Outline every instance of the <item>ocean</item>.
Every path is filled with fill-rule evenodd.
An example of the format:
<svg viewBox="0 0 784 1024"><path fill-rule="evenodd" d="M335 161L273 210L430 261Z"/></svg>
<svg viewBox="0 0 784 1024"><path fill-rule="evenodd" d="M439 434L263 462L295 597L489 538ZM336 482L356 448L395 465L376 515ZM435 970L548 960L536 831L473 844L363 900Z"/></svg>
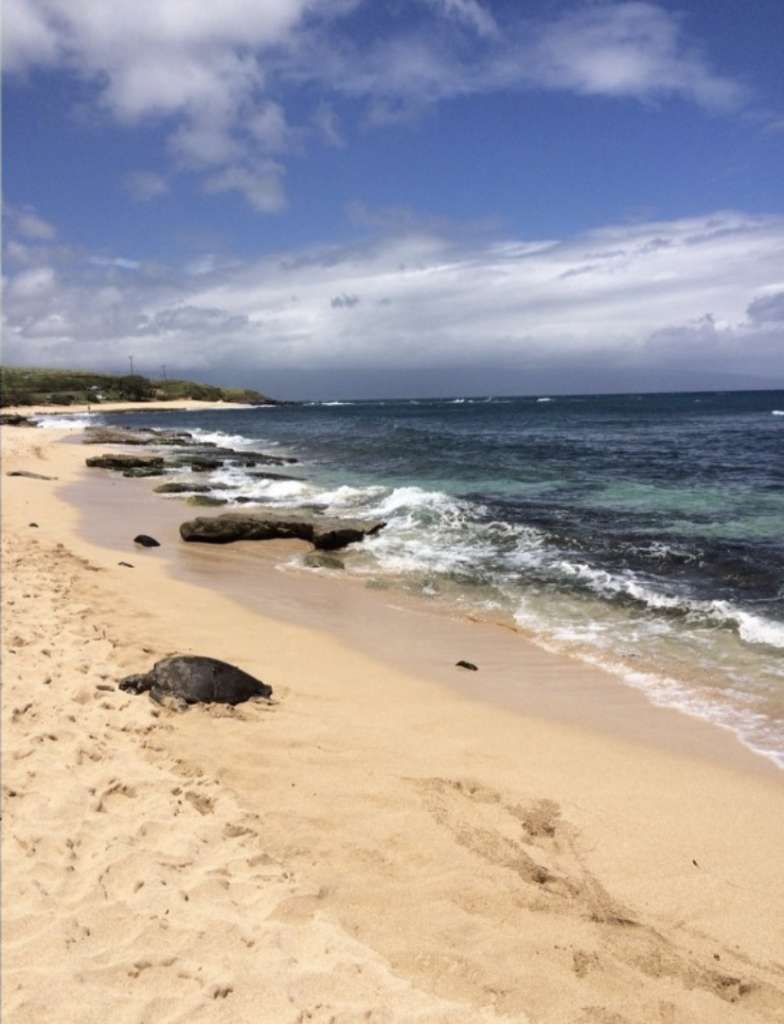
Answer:
<svg viewBox="0 0 784 1024"><path fill-rule="evenodd" d="M93 421L189 429L205 440L296 455L292 481L257 480L238 468L211 474L223 497L251 496L266 504L315 507L338 516L382 517L388 524L379 535L341 553L347 572L516 627L538 643L604 667L657 703L673 706L733 730L745 744L784 767L784 391L475 398L326 402L192 413L144 413L94 416Z"/></svg>

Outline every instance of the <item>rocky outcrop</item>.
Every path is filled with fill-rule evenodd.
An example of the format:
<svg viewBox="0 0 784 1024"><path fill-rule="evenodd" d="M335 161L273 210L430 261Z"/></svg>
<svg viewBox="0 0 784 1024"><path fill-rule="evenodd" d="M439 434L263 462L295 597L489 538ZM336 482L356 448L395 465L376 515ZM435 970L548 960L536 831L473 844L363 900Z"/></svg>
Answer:
<svg viewBox="0 0 784 1024"><path fill-rule="evenodd" d="M304 478L297 476L293 476L286 474L268 471L253 471L245 475L255 479L281 480L286 481L297 481L301 482Z"/></svg>
<svg viewBox="0 0 784 1024"><path fill-rule="evenodd" d="M191 472L207 472L216 470L222 467L224 464L223 460L218 459L189 456L179 461L179 466L186 466L190 467Z"/></svg>
<svg viewBox="0 0 784 1024"><path fill-rule="evenodd" d="M82 441L87 444L157 445L184 446L192 441L192 434L184 431L168 431L153 429L133 429L111 426L92 426L85 428Z"/></svg>
<svg viewBox="0 0 784 1024"><path fill-rule="evenodd" d="M199 444L193 447L191 451L177 453L177 461L186 466L192 462L215 463L215 469L227 462L245 467L251 467L259 465L268 465L281 466L296 463L298 459L274 456L259 452L245 452L223 447Z"/></svg>
<svg viewBox="0 0 784 1024"><path fill-rule="evenodd" d="M250 513L227 513L214 517L200 517L183 523L180 527L180 534L183 540L193 542L224 544L242 540L297 539L312 542L317 549L332 550L357 542L378 532L385 524L381 521L369 521L323 517L316 515L310 516L300 510L292 510L276 508Z"/></svg>
<svg viewBox="0 0 784 1024"><path fill-rule="evenodd" d="M222 506L228 504L227 499L215 497L207 494L191 494L186 500L188 505L197 506L213 507Z"/></svg>
<svg viewBox="0 0 784 1024"><path fill-rule="evenodd" d="M135 468L161 468L165 465L162 457L150 455L134 455L123 453L108 453L96 456L86 458L86 466L93 468L103 468L123 471Z"/></svg>
<svg viewBox="0 0 784 1024"><path fill-rule="evenodd" d="M23 415L17 414L0 414L0 425L7 426L14 426L35 427L38 425L37 421L31 419Z"/></svg>
<svg viewBox="0 0 784 1024"><path fill-rule="evenodd" d="M172 494L206 494L215 489L212 485L193 482L183 482L175 481L161 484L154 488L155 493Z"/></svg>
<svg viewBox="0 0 784 1024"><path fill-rule="evenodd" d="M166 472L163 467L152 466L154 467L134 467L123 471L123 476L130 478L140 478L162 476Z"/></svg>

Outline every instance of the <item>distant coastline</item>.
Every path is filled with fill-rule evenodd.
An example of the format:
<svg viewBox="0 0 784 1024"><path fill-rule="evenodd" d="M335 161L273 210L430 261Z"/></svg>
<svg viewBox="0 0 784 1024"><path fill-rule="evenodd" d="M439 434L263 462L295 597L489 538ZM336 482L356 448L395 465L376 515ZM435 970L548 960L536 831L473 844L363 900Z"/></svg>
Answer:
<svg viewBox="0 0 784 1024"><path fill-rule="evenodd" d="M10 367L0 367L0 408L27 408L32 406L78 411L75 407L98 406L106 411L122 411L126 408L169 408L173 402L189 401L218 407L222 404L245 405L275 405L281 402L255 389L220 386L183 379L150 378L140 374L108 374L82 370Z"/></svg>

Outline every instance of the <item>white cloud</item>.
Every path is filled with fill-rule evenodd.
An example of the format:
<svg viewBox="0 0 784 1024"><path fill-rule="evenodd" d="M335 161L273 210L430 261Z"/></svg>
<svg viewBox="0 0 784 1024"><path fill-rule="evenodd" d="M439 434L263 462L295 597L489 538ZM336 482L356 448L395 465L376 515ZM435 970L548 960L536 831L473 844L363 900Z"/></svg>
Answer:
<svg viewBox="0 0 784 1024"><path fill-rule="evenodd" d="M495 20L487 7L475 0L429 0L431 5L439 9L446 15L454 18L472 28L481 36L495 36L498 32L498 27Z"/></svg>
<svg viewBox="0 0 784 1024"><path fill-rule="evenodd" d="M50 224L31 210L22 210L17 212L16 219L16 228L19 233L28 238L36 240L48 240L54 238L56 233L55 228Z"/></svg>
<svg viewBox="0 0 784 1024"><path fill-rule="evenodd" d="M742 87L718 70L689 42L682 20L659 4L638 2L579 4L556 18L521 21L512 5L500 22L480 0L421 0L426 22L415 30L390 6L384 30L358 45L346 17L369 0L225 0L114 0L110 3L64 0L6 0L4 24L5 69L15 74L32 73L40 67L72 72L91 85L97 103L125 126L149 117L165 121L175 167L209 175L208 192L242 174L243 184L224 186L241 192L257 211L271 213L283 207L277 174L278 199L273 199L275 175L254 170L262 159L296 149L307 135L327 145L341 145L346 135L332 102L341 95L359 99L364 120L380 126L412 115L427 105L460 95L537 88L564 90L588 96L654 98L677 95L708 108L729 109L743 102ZM163 195L160 177L139 178L135 171L126 185L138 199ZM303 126L291 124L287 103L295 95ZM322 90L315 100L303 87L313 83ZM252 184L261 174L266 184Z"/></svg>
<svg viewBox="0 0 784 1024"><path fill-rule="evenodd" d="M325 101L321 101L313 114L313 123L320 138L327 145L339 148L345 146L345 139L342 131L339 117L332 106Z"/></svg>
<svg viewBox="0 0 784 1024"><path fill-rule="evenodd" d="M206 180L204 188L206 192L214 194L230 191L236 191L242 194L253 208L261 212L276 212L284 208L286 203L282 182L283 169L281 165L269 160L261 160L252 168L237 166L230 166Z"/></svg>
<svg viewBox="0 0 784 1024"><path fill-rule="evenodd" d="M701 54L685 44L679 18L658 5L642 2L591 4L540 28L533 45L525 56L531 63L526 73L545 87L571 90L588 95L654 97L674 93L710 108L728 108L737 105L743 97L743 89L732 80L713 71Z"/></svg>
<svg viewBox="0 0 784 1024"><path fill-rule="evenodd" d="M147 202L167 193L169 189L169 185L164 177L158 173L147 171L132 171L125 175L123 183L128 193L139 202Z"/></svg>
<svg viewBox="0 0 784 1024"><path fill-rule="evenodd" d="M51 267L44 266L29 269L18 273L12 278L10 288L11 296L25 300L50 292L53 288L55 283L55 273Z"/></svg>
<svg viewBox="0 0 784 1024"><path fill-rule="evenodd" d="M784 380L784 219L725 213L674 221L615 225L566 240L508 240L468 245L420 228L362 246L303 250L247 263L205 259L168 272L123 274L74 253L63 254L56 277L51 268L26 269L12 277L8 292L6 355L11 361L77 363L113 366L117 350L132 351L154 364L165 350L168 365L185 370L229 366L256 376L275 369L328 371L442 369L445 382L459 367L526 373L530 368L592 366L600 371L635 366L646 380L650 369L696 374L712 371ZM56 349L48 347L54 324L59 325Z"/></svg>
<svg viewBox="0 0 784 1024"><path fill-rule="evenodd" d="M142 264L138 261L122 257L112 257L92 256L88 258L88 262L96 266L105 267L113 267L125 270L137 270Z"/></svg>
<svg viewBox="0 0 784 1024"><path fill-rule="evenodd" d="M290 127L287 123L285 113L279 104L270 101L260 105L256 111L249 119L247 125L249 131L265 150L269 152L280 152L286 149L290 143L291 133Z"/></svg>

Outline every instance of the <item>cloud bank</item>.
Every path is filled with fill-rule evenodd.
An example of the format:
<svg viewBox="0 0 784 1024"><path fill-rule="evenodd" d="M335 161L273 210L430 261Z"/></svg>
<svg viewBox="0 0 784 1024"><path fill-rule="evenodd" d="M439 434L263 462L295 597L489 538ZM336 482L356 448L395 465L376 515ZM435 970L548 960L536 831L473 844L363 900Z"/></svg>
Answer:
<svg viewBox="0 0 784 1024"><path fill-rule="evenodd" d="M499 380L495 390L519 391L529 372L546 373L554 388L563 373L586 368L601 378L623 370L645 387L649 370L667 371L690 386L716 372L780 385L784 378L784 219L720 212L708 217L608 227L570 239L457 242L446 234L412 228L355 246L303 249L244 263L199 253L179 267L141 264L120 255L81 253L51 238L23 236L24 222L12 216L6 263L5 360L19 364L121 368L132 352L136 365L154 374L162 360L173 370L229 376L262 384L269 375L292 384L306 371L334 381L347 372L359 394L380 374L437 373L441 393L455 392L454 383L481 369L485 381Z"/></svg>

